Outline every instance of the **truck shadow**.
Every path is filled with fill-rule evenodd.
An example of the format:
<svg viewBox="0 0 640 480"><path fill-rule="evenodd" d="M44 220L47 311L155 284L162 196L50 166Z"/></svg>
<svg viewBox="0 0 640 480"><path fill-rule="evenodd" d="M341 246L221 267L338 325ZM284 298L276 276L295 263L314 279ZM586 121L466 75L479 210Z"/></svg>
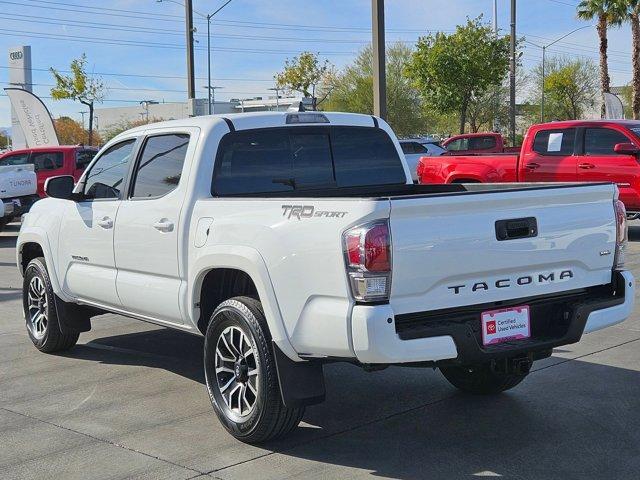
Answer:
<svg viewBox="0 0 640 480"><path fill-rule="evenodd" d="M532 373L522 385L505 394L489 397L477 397L459 393L446 382L439 373L428 369L390 367L386 370L368 373L353 365L333 364L326 366L327 402L308 408L300 428L287 438L263 446L278 455L269 455L233 469L240 478L252 478L261 470L260 478L282 478L283 455L291 472L306 472L311 476L342 478L354 473L341 468L370 472L377 476L404 479L426 478L443 479L479 476L503 476L509 478L634 478L640 466L640 414L640 371L578 361L571 361ZM70 357L117 365L141 365L164 369L200 383L204 383L201 356L203 341L200 337L159 329L132 334L98 338L65 354ZM211 434L226 435L221 429Z"/></svg>

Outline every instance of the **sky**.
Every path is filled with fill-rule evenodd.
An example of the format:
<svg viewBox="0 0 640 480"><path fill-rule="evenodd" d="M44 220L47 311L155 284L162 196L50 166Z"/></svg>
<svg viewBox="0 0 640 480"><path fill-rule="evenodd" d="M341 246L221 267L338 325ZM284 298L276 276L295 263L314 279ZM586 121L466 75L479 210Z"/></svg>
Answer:
<svg viewBox="0 0 640 480"><path fill-rule="evenodd" d="M0 64L0 84L6 88L8 80L7 50L16 45L32 45L32 55L34 92L42 98L55 118L64 115L81 120L82 105L69 101L54 101L49 98L53 79L47 68L67 70L71 61L85 52L88 59L88 70L103 80L108 90L102 107L139 105L141 100L186 101L186 74L184 12L181 0L113 0L108 2L83 0L0 0L0 51L6 52ZM273 94L268 89L274 86L273 75L282 68L285 60L303 51L315 51L339 68L345 67L371 38L371 0L233 0L212 20L213 85L223 87L216 92L216 99L243 98ZM386 0L386 41L402 41L413 45L418 37L433 31L453 32L455 26L480 15L488 22L492 21L493 0ZM522 59L525 70L540 63L541 50L531 44L547 44L571 30L590 24L576 19L577 0L517 0L517 35L526 39ZM627 84L631 79L631 35L629 26L611 29L609 45L612 85ZM585 28L549 48L547 53L598 60L598 41L595 28ZM201 97L206 97L206 20L194 13L196 46L195 56L196 90ZM510 29L510 0L498 0L498 26L504 34ZM212 13L226 0L193 0L194 10L202 14ZM9 100L3 94L0 98L0 126L10 126Z"/></svg>

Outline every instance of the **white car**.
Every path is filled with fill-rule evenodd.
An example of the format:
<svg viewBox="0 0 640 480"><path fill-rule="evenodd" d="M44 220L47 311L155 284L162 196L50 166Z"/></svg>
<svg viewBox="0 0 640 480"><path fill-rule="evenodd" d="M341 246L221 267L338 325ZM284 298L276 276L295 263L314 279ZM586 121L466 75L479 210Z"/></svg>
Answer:
<svg viewBox="0 0 640 480"><path fill-rule="evenodd" d="M399 141L407 164L409 168L414 183L418 182L417 168L420 158L426 156L439 156L448 151L442 147L434 140L422 139L400 139Z"/></svg>
<svg viewBox="0 0 640 480"><path fill-rule="evenodd" d="M37 195L37 180L33 165L0 165L0 232L10 222L16 217L21 215L39 198Z"/></svg>
<svg viewBox="0 0 640 480"><path fill-rule="evenodd" d="M229 432L241 441L257 443L289 433L300 422L305 406L324 400L323 363L345 361L371 369L394 365L437 367L454 386L473 393L497 393L515 386L527 376L533 361L550 356L554 347L579 341L582 335L623 321L633 309L634 279L624 268L626 229L624 210L613 184L540 184L413 185L399 144L389 126L380 118L355 114L272 112L199 117L141 126L118 135L101 150L74 187L72 176L49 178L45 187L49 197L37 203L24 218L17 244L17 263L23 276L24 313L29 339L43 353L70 349L101 313L112 312L204 337L204 367L207 390L218 418Z"/></svg>

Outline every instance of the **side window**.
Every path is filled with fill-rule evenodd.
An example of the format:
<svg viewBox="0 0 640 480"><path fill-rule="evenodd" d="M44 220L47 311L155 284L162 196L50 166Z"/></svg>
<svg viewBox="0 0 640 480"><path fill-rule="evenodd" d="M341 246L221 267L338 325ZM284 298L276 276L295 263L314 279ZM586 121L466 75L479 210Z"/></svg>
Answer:
<svg viewBox="0 0 640 480"><path fill-rule="evenodd" d="M468 139L466 138L461 138L463 139L458 139L451 142L447 144L447 150L450 151L462 151L467 150L469 149L468 144Z"/></svg>
<svg viewBox="0 0 640 480"><path fill-rule="evenodd" d="M556 129L539 131L536 135L534 141L533 150L541 155L556 156L565 156L574 154L575 132L575 128L569 128L567 129Z"/></svg>
<svg viewBox="0 0 640 480"><path fill-rule="evenodd" d="M62 168L63 164L63 152L33 152L32 155L31 161L34 165L35 172L42 171L48 171L57 169Z"/></svg>
<svg viewBox="0 0 640 480"><path fill-rule="evenodd" d="M469 142L469 150L485 150L495 148L496 144L496 139L492 136L486 136L484 137L479 137L471 138Z"/></svg>
<svg viewBox="0 0 640 480"><path fill-rule="evenodd" d="M419 143L414 143L414 153L419 154L429 154L427 146L424 145Z"/></svg>
<svg viewBox="0 0 640 480"><path fill-rule="evenodd" d="M632 141L620 132L607 128L585 128L584 145L584 151L586 155L615 155L614 146L619 143L628 143Z"/></svg>
<svg viewBox="0 0 640 480"><path fill-rule="evenodd" d="M86 168L93 159L98 152L95 150L77 150L76 153L76 169L82 170Z"/></svg>
<svg viewBox="0 0 640 480"><path fill-rule="evenodd" d="M20 165L24 165L29 164L29 153L21 153L7 156L1 159L0 160L0 166Z"/></svg>
<svg viewBox="0 0 640 480"><path fill-rule="evenodd" d="M133 152L135 139L131 139L117 144L111 147L101 155L88 173L85 178L85 186L84 195L86 199L117 199L122 198L121 193L127 173Z"/></svg>
<svg viewBox="0 0 640 480"><path fill-rule="evenodd" d="M404 154L411 154L415 153L415 144L411 142L401 142L400 145L402 150Z"/></svg>
<svg viewBox="0 0 640 480"><path fill-rule="evenodd" d="M149 137L146 141L136 169L132 198L160 197L175 189L179 183L189 141L189 134L170 134Z"/></svg>

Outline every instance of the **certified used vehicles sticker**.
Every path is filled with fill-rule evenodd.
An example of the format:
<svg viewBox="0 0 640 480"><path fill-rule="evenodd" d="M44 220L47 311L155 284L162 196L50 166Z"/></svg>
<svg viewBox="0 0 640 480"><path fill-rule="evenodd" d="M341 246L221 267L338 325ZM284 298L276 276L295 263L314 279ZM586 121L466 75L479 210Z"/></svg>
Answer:
<svg viewBox="0 0 640 480"><path fill-rule="evenodd" d="M343 218L349 213L345 211L332 211L316 210L313 205L282 205L283 217L290 219L294 218L298 220L305 218L319 217L332 218Z"/></svg>

